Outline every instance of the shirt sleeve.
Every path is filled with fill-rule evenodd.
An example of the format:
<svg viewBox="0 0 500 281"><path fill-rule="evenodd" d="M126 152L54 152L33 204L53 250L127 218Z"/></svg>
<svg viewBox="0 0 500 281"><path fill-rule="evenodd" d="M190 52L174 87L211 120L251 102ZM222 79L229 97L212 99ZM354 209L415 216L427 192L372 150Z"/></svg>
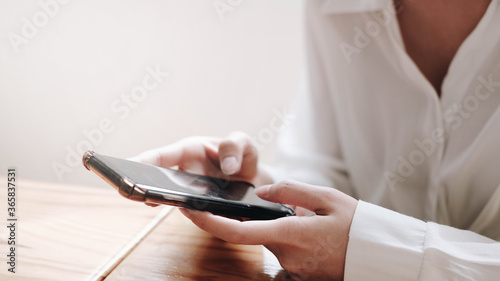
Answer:
<svg viewBox="0 0 500 281"><path fill-rule="evenodd" d="M359 201L350 230L345 269L344 280L447 280L451 281L460 280L499 280L500 272L500 243L496 241L466 230L462 230L430 222L421 221L363 201Z"/></svg>

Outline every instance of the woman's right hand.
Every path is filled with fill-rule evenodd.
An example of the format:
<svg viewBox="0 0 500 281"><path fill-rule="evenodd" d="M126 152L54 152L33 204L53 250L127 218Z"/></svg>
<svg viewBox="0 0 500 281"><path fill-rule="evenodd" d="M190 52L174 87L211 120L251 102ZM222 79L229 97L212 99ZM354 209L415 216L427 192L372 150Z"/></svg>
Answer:
<svg viewBox="0 0 500 281"><path fill-rule="evenodd" d="M180 170L198 174L221 178L247 181L259 186L272 183L270 176L258 166L258 152L250 137L244 133L238 132L233 132L228 137L223 139L211 137L193 137L187 138L166 146L144 152L135 157L131 158L131 160L163 167L167 168L177 166Z"/></svg>

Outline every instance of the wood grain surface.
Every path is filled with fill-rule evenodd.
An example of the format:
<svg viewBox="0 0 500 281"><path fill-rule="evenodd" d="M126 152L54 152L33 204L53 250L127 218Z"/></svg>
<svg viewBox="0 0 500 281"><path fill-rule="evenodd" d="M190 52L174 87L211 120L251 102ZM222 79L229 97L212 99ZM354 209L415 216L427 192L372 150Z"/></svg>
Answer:
<svg viewBox="0 0 500 281"><path fill-rule="evenodd" d="M6 243L8 234L5 226L0 227L0 280L85 280L95 278L99 279L99 274L107 274L105 267L110 266L113 261L121 261L120 255L129 254L124 251L135 240L136 244L140 242L139 235L145 236L144 229L151 226L152 220L161 221L157 216L160 212L166 215L164 208L150 208L141 203L133 202L122 197L112 188L106 189L102 188L70 186L21 180L17 186L17 260L16 273L12 274L7 271L6 254L8 247ZM6 223L7 213L6 194L1 194L0 199L1 214ZM0 178L2 184L6 182L5 178Z"/></svg>
<svg viewBox="0 0 500 281"><path fill-rule="evenodd" d="M124 280L204 280L210 281L215 280L291 280L274 257L261 246L233 245L220 240L201 230L180 214L179 210L174 210L142 242L139 246L135 248L105 280L107 281Z"/></svg>
<svg viewBox="0 0 500 281"><path fill-rule="evenodd" d="M6 266L7 240L8 234L5 226L0 228L0 280L182 280L291 280L271 253L261 246L233 245L220 240L201 230L180 214L176 208L170 207L151 208L123 198L113 189L61 185L22 180L18 183L17 202L17 261L15 274L9 273ZM6 197L4 193L0 198L1 213L7 222ZM5 178L0 178L0 182L6 182Z"/></svg>

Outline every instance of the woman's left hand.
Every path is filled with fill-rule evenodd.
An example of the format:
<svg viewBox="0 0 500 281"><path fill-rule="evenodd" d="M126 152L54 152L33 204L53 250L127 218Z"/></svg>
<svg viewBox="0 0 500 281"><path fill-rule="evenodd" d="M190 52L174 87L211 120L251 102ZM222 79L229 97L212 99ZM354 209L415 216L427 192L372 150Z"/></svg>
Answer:
<svg viewBox="0 0 500 281"><path fill-rule="evenodd" d="M254 245L264 245L277 257L281 265L296 280L319 280L323 279L334 280L343 280L346 252L350 227L357 204L357 200L333 188L315 186L294 181L284 181L275 184L263 186L256 189L257 195L266 200L305 208L314 212L314 216L294 216L265 221L247 221L241 222L236 220L214 215L210 213L185 209L181 209L184 215L193 221L197 226L219 238L231 243Z"/></svg>

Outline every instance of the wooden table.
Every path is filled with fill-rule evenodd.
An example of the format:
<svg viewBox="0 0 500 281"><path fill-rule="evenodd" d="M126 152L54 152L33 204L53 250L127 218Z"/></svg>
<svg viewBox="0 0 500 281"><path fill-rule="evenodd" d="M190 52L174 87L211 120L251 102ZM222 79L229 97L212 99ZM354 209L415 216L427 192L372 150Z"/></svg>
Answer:
<svg viewBox="0 0 500 281"><path fill-rule="evenodd" d="M0 265L0 280L290 280L273 255L261 246L249 246L228 244L199 229L180 214L176 208L168 207L153 208L121 198L113 189L74 186L28 181L20 181L18 185L17 242L17 265L15 274L8 272L6 262L8 246L6 240L8 234L5 226L0 227ZM2 193L0 205L2 217L6 219L6 195Z"/></svg>

